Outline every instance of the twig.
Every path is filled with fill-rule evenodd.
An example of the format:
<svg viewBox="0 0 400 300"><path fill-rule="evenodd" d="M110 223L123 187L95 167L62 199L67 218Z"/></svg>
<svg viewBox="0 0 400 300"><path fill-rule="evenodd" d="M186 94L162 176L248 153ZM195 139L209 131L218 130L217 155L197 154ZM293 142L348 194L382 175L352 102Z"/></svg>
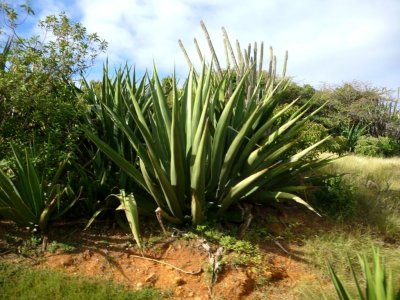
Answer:
<svg viewBox="0 0 400 300"><path fill-rule="evenodd" d="M144 256L134 255L129 255L135 258L137 258L151 261L165 265L166 265L183 273L191 275L197 275L203 272L203 270L201 267L199 271L189 272L191 271L186 271L178 267L166 262L150 258Z"/></svg>
<svg viewBox="0 0 400 300"><path fill-rule="evenodd" d="M8 249L10 250L6 250L2 252L0 252L0 256L7 254L12 252L12 249Z"/></svg>
<svg viewBox="0 0 400 300"><path fill-rule="evenodd" d="M155 212L156 214L157 219L159 223L164 235L167 236L168 236L168 234L163 223L162 218L162 212L160 207L158 207Z"/></svg>
<svg viewBox="0 0 400 300"><path fill-rule="evenodd" d="M48 241L48 236L46 235L43 236L42 246L42 250L44 253L47 249Z"/></svg>
<svg viewBox="0 0 400 300"><path fill-rule="evenodd" d="M271 234L269 234L269 235L277 246L284 252L289 255L293 255L291 253L287 251L277 239Z"/></svg>

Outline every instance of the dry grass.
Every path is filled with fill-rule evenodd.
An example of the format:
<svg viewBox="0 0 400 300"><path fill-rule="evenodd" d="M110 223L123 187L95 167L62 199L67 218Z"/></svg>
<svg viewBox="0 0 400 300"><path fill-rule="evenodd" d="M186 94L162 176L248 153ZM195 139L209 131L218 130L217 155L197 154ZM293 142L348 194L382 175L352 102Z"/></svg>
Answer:
<svg viewBox="0 0 400 300"><path fill-rule="evenodd" d="M389 190L396 191L400 191L400 157L390 158L379 158L350 155L337 160L329 167L338 172L348 173L351 180L354 184L361 184L373 189L377 189L381 191Z"/></svg>
<svg viewBox="0 0 400 300"><path fill-rule="evenodd" d="M364 228L355 226L350 229L349 226L338 226L329 232L320 233L316 236L305 240L302 249L307 260L311 261L315 269L314 273L318 276L314 282L300 282L295 288L293 292L297 295L296 299L305 299L314 300L326 298L327 299L337 299L337 296L329 277L327 266L328 262L332 264L337 272L351 292L356 295L356 287L353 279L350 274L349 258L357 273L357 277L361 280L363 276L358 261L357 254L366 253L367 257L371 258L372 254L372 245L380 248L380 252L388 269L392 272L395 290L400 288L400 249L397 244L391 245L387 244L378 236Z"/></svg>
<svg viewBox="0 0 400 300"><path fill-rule="evenodd" d="M356 214L352 219L345 221L343 225L337 224L330 232L320 232L313 237L305 239L303 249L306 259L313 262L318 279L312 285L308 282L304 284L299 283L292 292L297 295L296 299L338 299L330 281L327 269L327 262L331 262L348 288L355 293L356 287L350 275L347 255L360 272L357 261L357 254L366 253L371 254L371 245L379 247L388 267L392 271L395 287L400 289L400 250L399 246L400 238L400 157L392 158L375 158L350 155L337 159L323 170L329 173L344 174L344 181L355 188L355 198L357 205Z"/></svg>
<svg viewBox="0 0 400 300"><path fill-rule="evenodd" d="M326 172L344 174L344 180L355 188L355 196L357 204L356 217L365 224L377 229L381 233L387 237L393 239L400 239L400 157L390 158L378 158L350 155L338 159L325 169Z"/></svg>

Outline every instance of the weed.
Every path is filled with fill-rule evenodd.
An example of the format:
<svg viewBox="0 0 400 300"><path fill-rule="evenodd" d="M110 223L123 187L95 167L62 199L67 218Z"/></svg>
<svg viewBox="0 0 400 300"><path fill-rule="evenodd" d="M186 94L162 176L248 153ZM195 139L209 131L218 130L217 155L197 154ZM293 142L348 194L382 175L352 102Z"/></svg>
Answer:
<svg viewBox="0 0 400 300"><path fill-rule="evenodd" d="M255 244L249 241L243 240L239 240L235 237L229 234L208 226L206 225L201 225L196 228L205 239L209 241L217 244L222 247L228 252L233 252L229 259L229 263L235 266L242 266L252 264L261 264L261 256L259 247Z"/></svg>
<svg viewBox="0 0 400 300"><path fill-rule="evenodd" d="M63 243L55 241L53 241L47 246L47 250L51 253L54 253L60 250L65 253L71 253L75 251L76 251L76 245L75 245L71 243Z"/></svg>
<svg viewBox="0 0 400 300"><path fill-rule="evenodd" d="M345 219L353 216L355 212L356 204L354 197L355 187L348 183L343 179L342 175L336 175L323 179L321 183L322 187L317 190L314 195L315 199L315 206L328 215L337 218L341 219Z"/></svg>
<svg viewBox="0 0 400 300"><path fill-rule="evenodd" d="M106 240L100 240L98 243L104 246L110 246L110 242Z"/></svg>
<svg viewBox="0 0 400 300"><path fill-rule="evenodd" d="M17 242L19 240L16 237L10 234L6 233L4 236L5 241L9 244L13 244Z"/></svg>

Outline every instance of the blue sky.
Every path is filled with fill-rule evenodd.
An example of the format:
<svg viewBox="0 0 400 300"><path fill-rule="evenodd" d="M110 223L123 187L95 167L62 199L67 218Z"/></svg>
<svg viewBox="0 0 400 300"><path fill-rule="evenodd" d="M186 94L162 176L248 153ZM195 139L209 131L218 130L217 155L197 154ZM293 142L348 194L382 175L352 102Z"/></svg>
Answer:
<svg viewBox="0 0 400 300"><path fill-rule="evenodd" d="M214 0L93 0L31 0L38 18L50 14L64 11L73 19L82 23L91 32L96 32L108 41L109 47L107 54L101 57L100 63L107 56L111 65L117 66L126 62L140 70L152 67L153 59L162 74L172 74L175 67L179 76L184 76L189 69L178 45L178 39L182 40L188 51L190 57L198 64L197 54L193 44L193 37L197 38L203 51L207 53L206 40L199 24L200 20L204 20L220 57L224 61L224 54L221 27L226 27L232 43L238 38L244 48L250 43L263 41L266 48L272 45L277 56L278 64L282 63L285 51L289 51L288 69L287 74L300 84L310 83L316 86L323 84L340 84L346 81L363 81L379 87L388 87L395 90L400 84L400 0L246 0L234 0L228 1ZM99 76L97 71L92 71L91 77Z"/></svg>

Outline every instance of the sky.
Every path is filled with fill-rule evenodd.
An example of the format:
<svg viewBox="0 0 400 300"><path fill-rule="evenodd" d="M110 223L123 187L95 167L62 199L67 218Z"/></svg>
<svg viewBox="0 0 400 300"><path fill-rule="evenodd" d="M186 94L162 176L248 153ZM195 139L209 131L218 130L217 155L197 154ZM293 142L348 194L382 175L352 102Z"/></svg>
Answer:
<svg viewBox="0 0 400 300"><path fill-rule="evenodd" d="M225 0L40 0L32 0L31 4L35 10L37 19L64 10L71 19L82 23L89 32L96 32L110 44L107 53L101 56L96 67L88 76L97 77L103 61L107 57L111 66L132 65L139 71L152 68L154 62L161 74L171 75L175 69L178 75L184 78L189 69L177 41L181 39L195 65L199 65L199 59L193 43L193 38L197 39L203 52L208 53L207 43L200 25L201 19L205 22L221 62L225 61L221 27L225 26L232 44L238 38L243 48L250 44L264 42L264 49L272 46L277 57L278 67L282 66L285 50L289 51L287 74L300 84L311 84L317 87L323 84L335 85L352 81L362 81L378 87L387 87L394 90L400 86L400 0ZM207 54L208 62L211 56Z"/></svg>

